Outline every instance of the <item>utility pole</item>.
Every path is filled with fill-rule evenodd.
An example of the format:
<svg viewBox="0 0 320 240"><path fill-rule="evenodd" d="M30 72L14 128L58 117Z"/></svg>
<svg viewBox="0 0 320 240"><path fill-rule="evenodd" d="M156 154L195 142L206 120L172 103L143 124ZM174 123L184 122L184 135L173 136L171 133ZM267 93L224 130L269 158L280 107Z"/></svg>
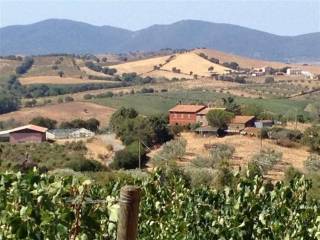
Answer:
<svg viewBox="0 0 320 240"><path fill-rule="evenodd" d="M139 159L139 168L141 171L141 142L140 137L138 142L139 146L138 151Z"/></svg>
<svg viewBox="0 0 320 240"><path fill-rule="evenodd" d="M298 112L297 108L295 108L296 112L295 117L295 129L297 129L297 112Z"/></svg>

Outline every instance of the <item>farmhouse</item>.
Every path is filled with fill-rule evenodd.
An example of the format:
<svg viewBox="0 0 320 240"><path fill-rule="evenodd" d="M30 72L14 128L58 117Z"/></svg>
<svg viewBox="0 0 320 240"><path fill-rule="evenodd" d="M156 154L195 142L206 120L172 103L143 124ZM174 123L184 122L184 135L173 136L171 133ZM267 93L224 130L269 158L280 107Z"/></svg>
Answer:
<svg viewBox="0 0 320 240"><path fill-rule="evenodd" d="M196 122L199 123L203 126L207 126L208 124L208 122L206 116L209 111L214 110L226 110L226 108L204 108L204 109L197 113L196 116Z"/></svg>
<svg viewBox="0 0 320 240"><path fill-rule="evenodd" d="M301 75L302 74L302 70L300 69L292 68L288 68L286 73L288 74L286 75Z"/></svg>
<svg viewBox="0 0 320 240"><path fill-rule="evenodd" d="M85 138L89 138L95 136L95 133L87 129L83 128L77 128L73 129L57 129L49 130L47 133L47 139L55 140L60 139L70 139Z"/></svg>
<svg viewBox="0 0 320 240"><path fill-rule="evenodd" d="M33 142L34 143L40 143L46 141L46 136L47 128L39 127L41 126L31 125L31 124L9 130L1 132L0 133L1 136L8 136L9 138L10 143L14 144L21 143Z"/></svg>
<svg viewBox="0 0 320 240"><path fill-rule="evenodd" d="M169 124L172 125L184 125L193 124L197 122L197 113L206 108L206 106L202 105L176 105L176 106L169 110Z"/></svg>
<svg viewBox="0 0 320 240"><path fill-rule="evenodd" d="M233 118L228 126L228 132L233 132L238 133L242 130L248 127L254 127L255 117L256 116L242 116L238 115Z"/></svg>

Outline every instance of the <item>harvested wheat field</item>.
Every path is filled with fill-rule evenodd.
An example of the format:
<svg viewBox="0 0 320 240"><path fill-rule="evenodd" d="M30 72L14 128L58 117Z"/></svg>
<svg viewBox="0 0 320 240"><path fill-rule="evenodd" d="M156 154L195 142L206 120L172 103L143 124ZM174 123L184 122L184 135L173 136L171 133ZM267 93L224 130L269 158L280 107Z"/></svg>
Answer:
<svg viewBox="0 0 320 240"><path fill-rule="evenodd" d="M209 152L204 148L204 144L213 144L222 143L234 146L235 150L234 158L231 163L236 167L243 166L247 164L255 154L259 153L260 149L260 139L253 137L244 136L238 135L228 136L221 138L213 137L202 137L196 134L192 133L182 133L182 137L187 140L187 152L185 160L187 165L196 155L205 156ZM272 140L263 140L262 144L262 148L266 149L270 148L283 153L283 157L281 162L275 165L273 169L269 171L268 176L273 180L279 180L283 178L284 172L287 168L291 165L296 168L303 171L303 164L309 155L308 150L304 147L287 148L280 146L276 145Z"/></svg>
<svg viewBox="0 0 320 240"><path fill-rule="evenodd" d="M172 78L183 79L181 78L190 79L194 79L194 76L189 74L183 74L175 73L170 71L160 70L156 70L148 73L145 73L141 76L146 77L148 77L147 76L155 78L159 78L163 77L168 79L171 80Z"/></svg>
<svg viewBox="0 0 320 240"><path fill-rule="evenodd" d="M160 69L162 69L171 71L174 67L178 69L180 69L181 73L190 74L191 71L193 75L196 74L199 76L211 76L211 72L208 69L213 66L213 72L220 74L224 74L232 70L221 65L216 64L209 61L201 57L195 53L191 52L192 53L185 53L176 55L174 59Z"/></svg>
<svg viewBox="0 0 320 240"><path fill-rule="evenodd" d="M5 114L0 115L0 121L8 120L13 119L18 122L22 124L27 124L32 118L40 116L50 118L55 120L59 123L66 121L70 121L78 118L83 119L95 118L99 120L102 126L107 126L110 117L115 110L112 108L98 105L93 103L85 102L71 102L69 103L64 103L31 108L24 108L18 111L12 112Z"/></svg>
<svg viewBox="0 0 320 240"><path fill-rule="evenodd" d="M232 54L230 54L216 50L212 49L197 49L192 52L199 54L199 53L203 53L205 54L210 58L216 58L220 60L220 63L227 62L237 62L241 68L259 68L269 66L275 68L282 68L288 66L302 69L306 71L309 71L315 74L320 74L320 66L314 65L292 64L289 65L285 63L273 61L268 61L250 58Z"/></svg>
<svg viewBox="0 0 320 240"><path fill-rule="evenodd" d="M14 74L15 72L16 67L20 64L21 64L21 62L14 60L0 59L0 73L1 75L10 74Z"/></svg>
<svg viewBox="0 0 320 240"><path fill-rule="evenodd" d="M110 66L110 68L114 68L117 69L118 73L128 73L135 72L138 74L148 73L149 72L154 70L154 66L161 64L165 64L166 62L170 57L171 56L165 56L161 57L158 57L141 60L129 62L124 63Z"/></svg>
<svg viewBox="0 0 320 240"><path fill-rule="evenodd" d="M106 81L98 80L94 80L75 78L68 77L50 76L36 76L34 77L28 77L20 78L19 81L20 81L22 85L41 84L61 84L65 85L70 84L76 84L95 83L103 83Z"/></svg>

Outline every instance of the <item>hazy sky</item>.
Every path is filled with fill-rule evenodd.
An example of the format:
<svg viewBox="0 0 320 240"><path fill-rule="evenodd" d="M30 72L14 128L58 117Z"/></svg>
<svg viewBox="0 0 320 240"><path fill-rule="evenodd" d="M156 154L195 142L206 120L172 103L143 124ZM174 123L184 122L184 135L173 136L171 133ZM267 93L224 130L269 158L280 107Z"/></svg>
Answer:
<svg viewBox="0 0 320 240"><path fill-rule="evenodd" d="M165 24L170 23L184 19L196 19L214 22L235 24L281 35L295 35L313 32L320 32L320 0L227 0L214 1L204 0L194 1L196 0L155 0L151 1L123 0L114 1L102 0L44 0L40 1L28 0L0 0L0 26L5 26L19 24L28 24L50 18L62 18L82 21L96 25L110 25L124 28L134 30L140 29L155 24Z"/></svg>

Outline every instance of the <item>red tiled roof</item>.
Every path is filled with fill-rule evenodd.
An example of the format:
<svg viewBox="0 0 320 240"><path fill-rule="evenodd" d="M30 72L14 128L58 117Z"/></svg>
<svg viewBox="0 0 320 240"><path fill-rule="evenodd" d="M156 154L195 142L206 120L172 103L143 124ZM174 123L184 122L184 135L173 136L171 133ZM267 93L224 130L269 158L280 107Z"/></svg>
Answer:
<svg viewBox="0 0 320 240"><path fill-rule="evenodd" d="M7 131L9 133L15 132L27 129L39 132L45 133L48 129L43 127L38 126L30 124L28 125L27 125L15 128Z"/></svg>
<svg viewBox="0 0 320 240"><path fill-rule="evenodd" d="M226 110L226 108L206 108L197 113L197 115L206 115L209 111L214 110Z"/></svg>
<svg viewBox="0 0 320 240"><path fill-rule="evenodd" d="M231 121L232 124L244 124L255 118L255 116L242 116L238 115L234 117Z"/></svg>
<svg viewBox="0 0 320 240"><path fill-rule="evenodd" d="M200 111L206 107L207 106L201 105L176 105L176 106L169 110L169 112L183 112L192 113L196 113Z"/></svg>

